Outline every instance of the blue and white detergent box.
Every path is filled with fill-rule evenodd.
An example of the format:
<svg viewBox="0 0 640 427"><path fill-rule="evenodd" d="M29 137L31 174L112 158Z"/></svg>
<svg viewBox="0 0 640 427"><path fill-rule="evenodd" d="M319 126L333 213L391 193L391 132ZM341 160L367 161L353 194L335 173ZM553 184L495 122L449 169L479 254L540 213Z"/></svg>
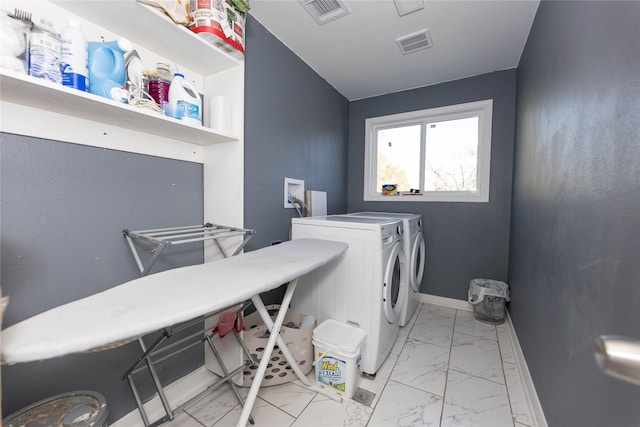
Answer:
<svg viewBox="0 0 640 427"><path fill-rule="evenodd" d="M326 385L343 393L347 393L348 381L348 370L347 361L339 359L335 357L328 356L318 353L319 366L318 371L318 382ZM358 355L356 362L356 377L361 376L361 355Z"/></svg>
<svg viewBox="0 0 640 427"><path fill-rule="evenodd" d="M362 373L360 348L366 336L366 332L362 329L329 318L314 330L312 342L315 347L315 364L317 381L321 387L334 390L344 397L351 398L358 387Z"/></svg>

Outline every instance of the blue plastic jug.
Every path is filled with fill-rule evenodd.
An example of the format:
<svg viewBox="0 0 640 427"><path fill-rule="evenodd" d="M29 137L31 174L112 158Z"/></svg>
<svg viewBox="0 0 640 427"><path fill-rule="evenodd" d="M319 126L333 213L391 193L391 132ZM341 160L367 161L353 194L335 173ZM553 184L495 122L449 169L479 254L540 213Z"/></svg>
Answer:
<svg viewBox="0 0 640 427"><path fill-rule="evenodd" d="M124 54L133 49L132 44L126 39L122 38L108 42L89 42L89 91L94 94L108 98L121 101L121 89L126 87L126 68Z"/></svg>

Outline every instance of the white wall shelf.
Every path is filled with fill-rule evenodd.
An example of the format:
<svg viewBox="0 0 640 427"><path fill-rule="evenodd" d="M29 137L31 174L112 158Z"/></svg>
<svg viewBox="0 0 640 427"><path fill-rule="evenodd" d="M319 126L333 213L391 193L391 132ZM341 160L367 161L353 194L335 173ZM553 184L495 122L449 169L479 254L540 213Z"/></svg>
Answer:
<svg viewBox="0 0 640 427"><path fill-rule="evenodd" d="M230 130L216 131L206 126L193 126L150 110L139 108L7 70L0 70L0 131L15 134L199 163L203 165L204 195L204 221L243 228L244 186L244 62L210 43L183 26L178 25L158 9L133 0L2 0L3 10L22 9L33 14L32 19L38 23L43 16L50 19L59 32L65 27L70 17L76 17L88 41L111 40L124 37L130 40L149 69L158 61L173 63L204 96L203 117L205 125L209 125L211 98L221 95L228 101L231 120ZM210 261L224 257L216 246L205 244L205 260Z"/></svg>
<svg viewBox="0 0 640 427"><path fill-rule="evenodd" d="M169 58L174 62L199 74L204 75L217 73L243 64L243 62L216 48L202 38L186 28L176 24L158 9L143 4L135 0L54 0L52 3L111 31L164 57Z"/></svg>
<svg viewBox="0 0 640 427"><path fill-rule="evenodd" d="M199 145L206 145L237 140L238 136L220 133L203 126L192 126L154 111L125 104L89 93L80 91L40 79L6 70L0 69L0 87L2 100L79 118L98 122Z"/></svg>

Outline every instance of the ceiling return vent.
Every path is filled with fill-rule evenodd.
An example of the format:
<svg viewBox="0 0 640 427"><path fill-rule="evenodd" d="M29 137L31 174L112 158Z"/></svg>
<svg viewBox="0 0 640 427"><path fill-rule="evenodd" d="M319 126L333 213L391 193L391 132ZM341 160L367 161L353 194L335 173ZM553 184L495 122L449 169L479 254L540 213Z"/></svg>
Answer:
<svg viewBox="0 0 640 427"><path fill-rule="evenodd" d="M349 14L350 12L345 3L341 0L299 0L299 2L315 20L318 24L322 25L328 22L332 21Z"/></svg>
<svg viewBox="0 0 640 427"><path fill-rule="evenodd" d="M430 33L427 28L414 33L404 36L397 38L396 41L402 53L406 54L431 47L433 45Z"/></svg>

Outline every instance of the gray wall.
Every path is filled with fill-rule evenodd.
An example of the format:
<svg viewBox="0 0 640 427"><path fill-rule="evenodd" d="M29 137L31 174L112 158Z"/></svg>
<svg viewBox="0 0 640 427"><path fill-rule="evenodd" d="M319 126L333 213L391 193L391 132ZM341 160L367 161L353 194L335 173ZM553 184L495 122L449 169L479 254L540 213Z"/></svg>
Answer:
<svg viewBox="0 0 640 427"><path fill-rule="evenodd" d="M2 133L0 137L0 197L1 279L3 296L11 297L4 318L3 328L51 308L107 289L140 276L139 272L121 231L126 228L135 230L203 223L203 165ZM38 400L58 394L85 389L97 391L106 397L110 412L109 422L113 422L136 407L127 383L119 379L139 354L137 344L132 343L116 349L95 353L72 355L39 362L2 366L2 412L5 417ZM203 262L202 245L185 245L167 250L151 272ZM161 379L168 383L203 364L202 347L159 365ZM150 387L145 374L139 374L140 385L146 398Z"/></svg>
<svg viewBox="0 0 640 427"><path fill-rule="evenodd" d="M2 325L7 326L58 305L96 293L140 276L121 232L125 227L133 230L203 223L203 178L201 165L2 133L0 143L1 167L1 232L2 292L12 298ZM247 31L245 122L245 226L258 230L247 250L269 245L272 241L289 239L290 219L297 213L282 206L284 176L305 180L307 189L327 190L329 212L343 212L347 209L345 188L347 160L348 101L322 79L250 16ZM110 410L109 422L113 422L136 407L129 388L119 377L138 355L136 343L104 352L68 356L47 361L2 367L2 409L5 416L45 397L81 389L95 390L106 396ZM202 351L200 347L160 366L160 376L166 384L203 364ZM155 272L178 266L202 263L202 245L172 247L154 268ZM139 383L145 397L152 388L142 373ZM267 300L278 301L277 292Z"/></svg>
<svg viewBox="0 0 640 427"><path fill-rule="evenodd" d="M348 118L348 101L261 25L258 21L249 15L247 29L245 75L245 227L256 229L257 233L247 248L252 249L268 246L272 241L288 241L291 217L297 216L296 210L283 208L284 177L303 179L307 190L327 191L328 213L338 213L346 211L346 193Z"/></svg>
<svg viewBox="0 0 640 427"><path fill-rule="evenodd" d="M518 70L517 128L509 280L512 292L510 308L515 327L548 422L550 426L605 426L628 427L640 425L640 387L607 377L598 370L593 357L593 338L601 334L619 334L640 338L640 2L554 2L541 3Z"/></svg>
<svg viewBox="0 0 640 427"><path fill-rule="evenodd" d="M427 246L426 255L426 268L421 287L421 293L466 300L469 280L482 277L505 281L507 276L515 110L515 95L516 69L482 75L470 78L352 102L350 106L348 192L348 211L352 212L368 210L379 211L420 213L423 218L423 228ZM365 137L365 118L475 101L493 98L490 194L489 203L399 202L363 202L363 194Z"/></svg>

